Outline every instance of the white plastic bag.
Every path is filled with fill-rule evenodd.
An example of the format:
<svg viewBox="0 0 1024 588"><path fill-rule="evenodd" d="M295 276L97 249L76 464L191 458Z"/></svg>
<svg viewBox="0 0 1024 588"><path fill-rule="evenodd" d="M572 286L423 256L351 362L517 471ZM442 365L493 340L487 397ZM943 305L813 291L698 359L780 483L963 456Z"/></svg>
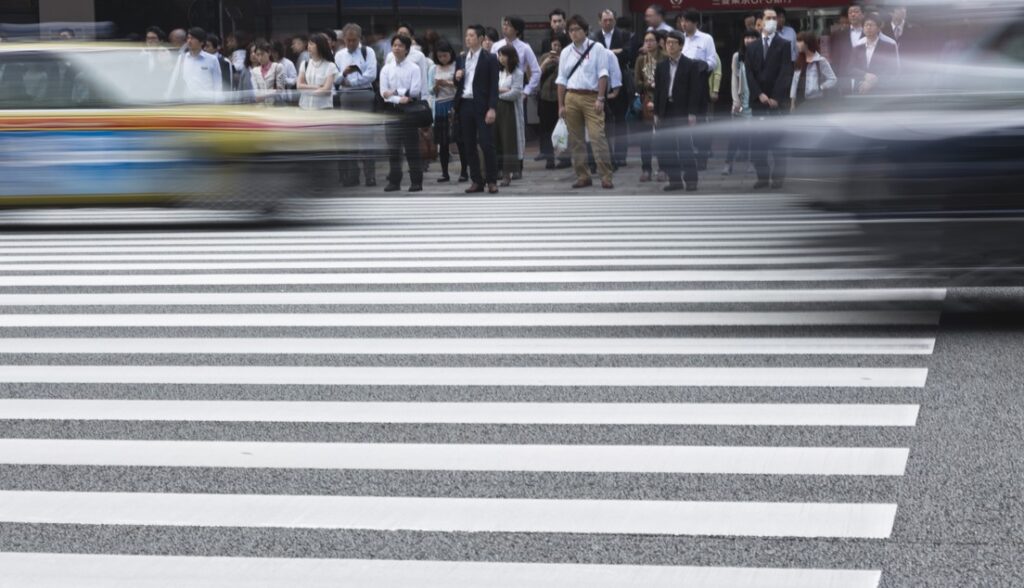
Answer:
<svg viewBox="0 0 1024 588"><path fill-rule="evenodd" d="M557 123L552 135L552 141L553 149L556 154L560 154L568 149L569 137L569 133L564 119L560 118Z"/></svg>

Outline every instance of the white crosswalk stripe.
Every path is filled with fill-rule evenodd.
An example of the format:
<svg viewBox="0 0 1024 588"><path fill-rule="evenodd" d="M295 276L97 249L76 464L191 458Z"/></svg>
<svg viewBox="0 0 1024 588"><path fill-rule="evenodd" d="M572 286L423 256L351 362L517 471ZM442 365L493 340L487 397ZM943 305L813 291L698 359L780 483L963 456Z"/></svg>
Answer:
<svg viewBox="0 0 1024 588"><path fill-rule="evenodd" d="M915 283L928 275L889 267L883 254L856 240L857 225L844 215L806 211L793 196L705 195L692 197L471 198L369 199L315 202L306 214L329 223L320 227L123 230L111 227L152 220L151 211L7 213L0 216L31 228L0 235L0 424L0 584L3 588L168 586L289 586L424 587L877 587L884 572L878 559L835 560L833 547L878 545L892 534L900 498L885 482L906 474L945 290ZM637 540L659 541L668 560L614 558ZM30 229L66 219L110 225L99 231ZM821 556L797 561L772 545L800 545ZM157 551L132 543L151 533L169 537ZM203 222L199 211L177 211L174 222Z"/></svg>

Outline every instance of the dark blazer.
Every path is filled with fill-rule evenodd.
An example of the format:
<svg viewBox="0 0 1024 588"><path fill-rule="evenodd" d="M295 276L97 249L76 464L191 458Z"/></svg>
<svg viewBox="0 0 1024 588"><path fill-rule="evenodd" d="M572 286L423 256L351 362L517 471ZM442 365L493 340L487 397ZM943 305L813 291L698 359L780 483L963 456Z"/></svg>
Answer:
<svg viewBox="0 0 1024 588"><path fill-rule="evenodd" d="M882 28L882 33L896 40L901 55L906 55L920 51L924 48L920 46L925 37L922 34L922 29L913 23L909 22L904 23L900 38L896 39L891 21Z"/></svg>
<svg viewBox="0 0 1024 588"><path fill-rule="evenodd" d="M629 34L619 28L614 28L612 34L611 45L605 48L611 50L622 49L622 52L616 55L621 71L626 72L629 64L631 63L630 59ZM603 46L605 45L605 38L603 30L599 29L592 34L592 39Z"/></svg>
<svg viewBox="0 0 1024 588"><path fill-rule="evenodd" d="M867 63L867 45L858 45L853 50L849 64L849 75L859 82L868 72L879 77L879 85L883 86L899 73L898 51L897 46L880 39L877 44L870 64Z"/></svg>
<svg viewBox="0 0 1024 588"><path fill-rule="evenodd" d="M837 27L830 32L829 41L829 62L836 74L839 78L848 77L848 67L853 48L853 44L850 39L850 27L842 28ZM842 79L839 84L842 85Z"/></svg>
<svg viewBox="0 0 1024 588"><path fill-rule="evenodd" d="M701 112L702 94L707 94L707 86L702 83L701 71L697 62L681 55L674 81L670 89L671 64L669 60L665 59L656 66L655 75L655 113L660 117L667 117L670 92L673 100L673 111L676 116L689 115L696 115Z"/></svg>
<svg viewBox="0 0 1024 588"><path fill-rule="evenodd" d="M499 63L496 56L481 48L473 81L472 92L473 96L472 100L480 112L497 108L498 100L498 89ZM464 74L462 81L457 83L456 92L456 104L462 99L465 83L468 76ZM465 57L459 64L459 69L465 69Z"/></svg>
<svg viewBox="0 0 1024 588"><path fill-rule="evenodd" d="M789 102L789 96L794 70L791 54L790 42L776 34L773 38L766 56L763 40L758 40L747 47L745 60L751 107L755 110L767 110L767 106L761 104L758 97L763 93L780 103L779 109L784 109Z"/></svg>

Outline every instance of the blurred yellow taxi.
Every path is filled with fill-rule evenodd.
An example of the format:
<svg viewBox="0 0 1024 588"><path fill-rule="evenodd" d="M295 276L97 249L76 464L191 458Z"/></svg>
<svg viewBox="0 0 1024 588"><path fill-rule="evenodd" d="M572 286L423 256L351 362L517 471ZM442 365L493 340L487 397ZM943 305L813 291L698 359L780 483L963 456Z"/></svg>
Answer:
<svg viewBox="0 0 1024 588"><path fill-rule="evenodd" d="M373 156L375 146L382 144L384 118L372 114L332 110L306 111L293 107L272 107L240 103L239 97L228 93L207 97L206 104L187 101L180 85L169 84L178 54L167 49L120 45L0 44L0 209L57 206L151 205L273 210L290 198L325 194L337 181L337 160Z"/></svg>

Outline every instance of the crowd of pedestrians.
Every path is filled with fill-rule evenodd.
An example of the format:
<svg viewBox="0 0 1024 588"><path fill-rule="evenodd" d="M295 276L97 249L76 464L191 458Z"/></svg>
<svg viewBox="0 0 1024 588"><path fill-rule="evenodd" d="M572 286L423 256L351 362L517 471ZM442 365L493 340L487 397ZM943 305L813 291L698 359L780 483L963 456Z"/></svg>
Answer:
<svg viewBox="0 0 1024 588"><path fill-rule="evenodd" d="M410 192L422 191L424 172L431 162L439 161L439 183L450 183L452 155L459 154L458 182L468 182L465 193L495 192L523 178L527 136L527 103L535 100L540 161L549 169L574 168L576 189L592 186L595 173L604 189L613 189L615 173L627 166L630 146L639 147L641 182L662 182L666 191L698 189L699 177L707 171L715 137L725 142L724 176L734 174L736 162L749 161L757 175L754 189L781 188L786 178L786 153L778 144L779 133L759 132L759 124L792 114L819 113L831 108L837 96L883 92L900 73L900 46L913 35L904 8L896 8L885 18L857 3L844 10L839 24L830 31L827 51L817 33L788 26L784 8L770 8L744 16L740 46L722 56L714 38L700 29L701 14L688 9L670 21L657 3L644 11L645 28L634 35L612 9L602 11L593 30L585 17L552 9L539 54L524 40L525 22L514 15L503 18L501 30L469 25L457 44L429 31L419 38L411 24L401 22L390 35L378 30L368 35L356 24L273 42L236 33L223 40L196 28L165 33L153 26L145 34L148 60L174 60L172 86L182 88L186 96L204 97L230 90L230 99L312 110L341 109L393 114L385 134L389 168L385 191L399 191L407 168ZM339 163L339 181L346 186L376 186L375 162L370 154ZM713 122L726 66L731 94L731 117L742 130L719 138L705 127Z"/></svg>

